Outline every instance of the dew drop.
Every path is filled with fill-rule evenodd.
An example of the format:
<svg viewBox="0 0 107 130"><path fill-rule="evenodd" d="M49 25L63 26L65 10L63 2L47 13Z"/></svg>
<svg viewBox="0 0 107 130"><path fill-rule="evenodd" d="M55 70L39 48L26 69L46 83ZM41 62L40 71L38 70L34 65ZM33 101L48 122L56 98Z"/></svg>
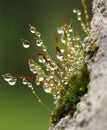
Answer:
<svg viewBox="0 0 107 130"><path fill-rule="evenodd" d="M38 74L36 77L36 82L35 80L36 85L40 85L40 79L39 81L40 76Z"/></svg>
<svg viewBox="0 0 107 130"><path fill-rule="evenodd" d="M68 25L68 31L71 32L72 32L72 28L71 25L72 24Z"/></svg>
<svg viewBox="0 0 107 130"><path fill-rule="evenodd" d="M30 60L28 62L30 71L34 73L35 75L37 72L37 70L39 70L37 67L35 63L32 59L28 59Z"/></svg>
<svg viewBox="0 0 107 130"><path fill-rule="evenodd" d="M15 85L17 80L14 76L9 82L8 80L9 85Z"/></svg>
<svg viewBox="0 0 107 130"><path fill-rule="evenodd" d="M27 85L29 88L32 88L32 83L28 82Z"/></svg>
<svg viewBox="0 0 107 130"><path fill-rule="evenodd" d="M45 92L47 93L51 93L51 89L48 85L47 87L44 83L43 87Z"/></svg>
<svg viewBox="0 0 107 130"><path fill-rule="evenodd" d="M31 44L30 42L24 39L21 39L22 44L24 48L29 48Z"/></svg>
<svg viewBox="0 0 107 130"><path fill-rule="evenodd" d="M45 58L44 60L43 56L38 56L38 61L41 63L45 63Z"/></svg>
<svg viewBox="0 0 107 130"><path fill-rule="evenodd" d="M35 74L37 73L37 70L35 65L30 65L29 69L31 69L29 70Z"/></svg>
<svg viewBox="0 0 107 130"><path fill-rule="evenodd" d="M52 62L50 68L51 71L57 70L58 67L57 66L54 62Z"/></svg>
<svg viewBox="0 0 107 130"><path fill-rule="evenodd" d="M43 41L41 40L37 40L36 43L37 46L39 47L43 45Z"/></svg>
<svg viewBox="0 0 107 130"><path fill-rule="evenodd" d="M41 33L37 31L36 30L36 35L39 39L41 37Z"/></svg>
<svg viewBox="0 0 107 130"><path fill-rule="evenodd" d="M28 82L24 77L22 80L22 82L25 86Z"/></svg>
<svg viewBox="0 0 107 130"><path fill-rule="evenodd" d="M61 77L64 73L61 69L58 73Z"/></svg>
<svg viewBox="0 0 107 130"><path fill-rule="evenodd" d="M36 34L36 28L35 27L30 25L31 27L30 28L30 32L34 34L35 32Z"/></svg>
<svg viewBox="0 0 107 130"><path fill-rule="evenodd" d="M73 9L73 13L77 13L77 10L75 9Z"/></svg>
<svg viewBox="0 0 107 130"><path fill-rule="evenodd" d="M61 37L61 41L64 45L66 42L66 41L64 37L64 36Z"/></svg>
<svg viewBox="0 0 107 130"><path fill-rule="evenodd" d="M57 56L56 54L57 60L58 58L61 62L64 58L62 54L61 56L61 53L57 52Z"/></svg>
<svg viewBox="0 0 107 130"><path fill-rule="evenodd" d="M41 82L44 81L44 77L40 76L42 77L39 77L39 81Z"/></svg>
<svg viewBox="0 0 107 130"><path fill-rule="evenodd" d="M41 103L41 101L42 100L38 99L38 102Z"/></svg>
<svg viewBox="0 0 107 130"><path fill-rule="evenodd" d="M82 19L79 17L76 19L79 21Z"/></svg>
<svg viewBox="0 0 107 130"><path fill-rule="evenodd" d="M42 49L45 53L47 51L47 47L44 45L42 45Z"/></svg>
<svg viewBox="0 0 107 130"><path fill-rule="evenodd" d="M64 49L60 49L61 53L64 53L66 51Z"/></svg>
<svg viewBox="0 0 107 130"><path fill-rule="evenodd" d="M36 81L36 85L40 85L40 82L38 81Z"/></svg>
<svg viewBox="0 0 107 130"><path fill-rule="evenodd" d="M30 45L24 42L22 44L24 48L29 48L30 46Z"/></svg>
<svg viewBox="0 0 107 130"><path fill-rule="evenodd" d="M81 15L81 11L79 10L77 10L77 15L81 16L79 15Z"/></svg>
<svg viewBox="0 0 107 130"><path fill-rule="evenodd" d="M63 28L62 27L58 27L57 29L57 33L60 34L64 34Z"/></svg>
<svg viewBox="0 0 107 130"><path fill-rule="evenodd" d="M11 73L7 73L1 76L3 77L5 81L9 82L13 77Z"/></svg>

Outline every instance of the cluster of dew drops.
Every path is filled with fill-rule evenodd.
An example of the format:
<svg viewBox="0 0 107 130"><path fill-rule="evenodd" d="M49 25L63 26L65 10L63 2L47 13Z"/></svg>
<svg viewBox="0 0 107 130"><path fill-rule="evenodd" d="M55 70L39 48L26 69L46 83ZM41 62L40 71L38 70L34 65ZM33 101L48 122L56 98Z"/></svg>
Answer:
<svg viewBox="0 0 107 130"><path fill-rule="evenodd" d="M31 59L28 60L28 63L30 71L35 75L35 78L31 78L26 76L8 73L2 75L5 81L6 81L11 85L15 85L16 81L17 81L17 77L21 78L23 84L28 86L36 96L40 102L40 98L36 95L36 93L32 84L32 81L34 81L37 86L38 86L42 85L44 90L46 93L50 93L53 97L55 102L53 103L58 104L58 100L60 99L60 91L62 87L69 84L69 82L70 78L74 75L78 75L79 74L84 62L85 48L86 47L84 43L82 41L80 36L78 32L74 32L76 31L73 29L72 21L70 24L66 24L66 22L62 22L64 23L59 27L57 28L56 41L56 58L54 61L52 58L49 54L47 48L47 47L44 43L44 42L41 38L41 34L37 29L37 28L31 25L29 25L30 27L30 31L34 36L35 43L33 44L27 40L23 39L21 39L22 44L24 48L36 47L40 48L41 52L37 52L36 54L36 58L37 58L39 63L36 63L35 60ZM73 12L77 14L77 18L81 23L81 25L83 29L86 33L89 31L89 28L87 28L86 24L83 23L81 16L81 11L77 10L74 9Z"/></svg>

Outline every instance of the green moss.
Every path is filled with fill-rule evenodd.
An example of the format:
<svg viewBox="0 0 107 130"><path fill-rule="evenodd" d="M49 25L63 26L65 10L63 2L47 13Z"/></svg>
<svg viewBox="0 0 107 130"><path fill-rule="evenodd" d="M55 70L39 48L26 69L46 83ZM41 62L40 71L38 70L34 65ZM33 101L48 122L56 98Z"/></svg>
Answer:
<svg viewBox="0 0 107 130"><path fill-rule="evenodd" d="M93 56L97 51L99 47L95 44L91 45L87 53L87 56L89 59L93 57Z"/></svg>
<svg viewBox="0 0 107 130"><path fill-rule="evenodd" d="M89 70L88 72L87 67L85 64L81 70L80 69L80 74L76 75L75 75L72 77L71 78L69 82L69 86L64 86L63 90L62 90L64 94L64 90L66 92L64 96L62 96L59 102L59 104L52 113L50 120L50 121L52 124L56 124L60 119L69 113L72 115L74 114L72 113L74 113L76 109L76 105L80 100L81 96L83 96L87 91L87 86L89 82Z"/></svg>

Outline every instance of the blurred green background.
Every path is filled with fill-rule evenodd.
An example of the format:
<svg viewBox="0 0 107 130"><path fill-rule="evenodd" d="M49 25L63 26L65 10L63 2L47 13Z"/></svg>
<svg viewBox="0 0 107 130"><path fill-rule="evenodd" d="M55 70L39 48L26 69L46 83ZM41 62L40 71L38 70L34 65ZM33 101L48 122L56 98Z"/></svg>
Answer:
<svg viewBox="0 0 107 130"><path fill-rule="evenodd" d="M20 41L21 37L32 41L32 36L29 31L29 23L37 27L42 34L42 38L47 45L50 54L53 55L54 51L53 46L55 41L54 39L54 35L58 26L62 23L65 16L69 23L72 17L75 28L81 32L81 28L79 24L76 20L76 18L72 11L73 8L81 9L81 0L44 0L46 1L40 0L0 0L0 75L8 72L15 73L30 75L33 75L29 70L27 62L30 57L34 57L34 52L29 49L24 49ZM10 86L3 80L1 76L0 77L0 130L48 130L50 113L41 106L37 101L29 89L21 84L20 79L15 86ZM38 87L37 88L35 84L35 88L38 94L49 107L51 110L54 108L53 101L51 96L43 92L42 88ZM93 0L87 0L89 12L91 12L91 4Z"/></svg>

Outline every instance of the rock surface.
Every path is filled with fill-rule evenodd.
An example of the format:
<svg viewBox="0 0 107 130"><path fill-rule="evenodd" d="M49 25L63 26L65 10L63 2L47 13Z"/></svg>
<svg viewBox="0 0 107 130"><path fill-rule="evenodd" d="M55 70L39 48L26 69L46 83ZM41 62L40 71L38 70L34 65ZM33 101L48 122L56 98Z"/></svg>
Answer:
<svg viewBox="0 0 107 130"><path fill-rule="evenodd" d="M88 70L89 68L90 74L90 80L91 78L88 88L88 93L84 95L81 99L80 103L77 104L77 110L72 118L68 115L62 119L60 121L57 125L49 128L49 130L107 130L107 0L93 0L93 18L91 22L91 30L87 38L85 38L85 41L87 45L87 53L89 50L91 45L96 44L99 48L92 58L87 60Z"/></svg>

